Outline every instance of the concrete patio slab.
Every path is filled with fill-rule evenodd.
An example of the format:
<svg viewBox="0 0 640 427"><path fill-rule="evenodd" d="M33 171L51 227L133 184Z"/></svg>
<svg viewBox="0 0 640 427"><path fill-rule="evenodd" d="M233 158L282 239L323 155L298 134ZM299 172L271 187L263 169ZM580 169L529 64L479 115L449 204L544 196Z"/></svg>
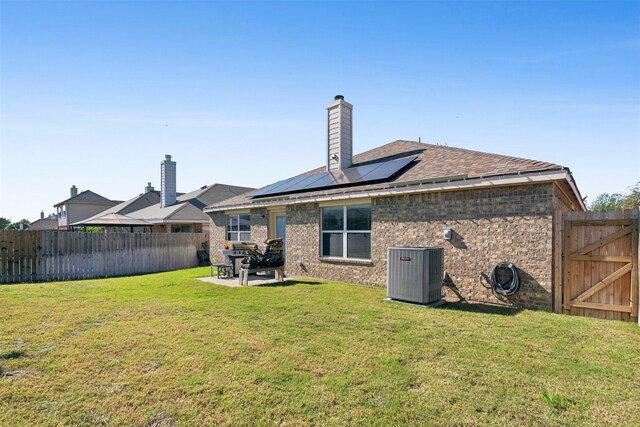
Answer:
<svg viewBox="0 0 640 427"><path fill-rule="evenodd" d="M269 274L265 275L261 274L262 275L249 275L248 282L248 286L256 286L275 283L282 283L286 282L288 278L285 278L284 282L280 282L276 280L274 274ZM204 282L231 287L240 287L239 279L238 277L228 278L219 278L215 277L202 277L197 279Z"/></svg>

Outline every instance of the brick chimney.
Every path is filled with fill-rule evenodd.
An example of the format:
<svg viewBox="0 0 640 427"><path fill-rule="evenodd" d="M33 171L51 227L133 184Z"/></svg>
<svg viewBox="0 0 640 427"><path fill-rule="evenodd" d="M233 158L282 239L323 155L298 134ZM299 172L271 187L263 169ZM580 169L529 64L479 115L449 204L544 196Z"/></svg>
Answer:
<svg viewBox="0 0 640 427"><path fill-rule="evenodd" d="M78 194L78 190L76 186L74 185L73 184L70 190L70 196L73 197L77 196Z"/></svg>
<svg viewBox="0 0 640 427"><path fill-rule="evenodd" d="M328 127L327 150L327 170L330 171L348 168L352 165L352 112L353 106L345 101L343 95L336 95L333 102L327 106Z"/></svg>
<svg viewBox="0 0 640 427"><path fill-rule="evenodd" d="M147 186L144 188L144 192L146 193L152 191L154 191L154 187L151 184L151 182L148 182Z"/></svg>
<svg viewBox="0 0 640 427"><path fill-rule="evenodd" d="M165 155L165 160L161 162L161 207L167 207L176 203L176 162L171 161L171 155Z"/></svg>

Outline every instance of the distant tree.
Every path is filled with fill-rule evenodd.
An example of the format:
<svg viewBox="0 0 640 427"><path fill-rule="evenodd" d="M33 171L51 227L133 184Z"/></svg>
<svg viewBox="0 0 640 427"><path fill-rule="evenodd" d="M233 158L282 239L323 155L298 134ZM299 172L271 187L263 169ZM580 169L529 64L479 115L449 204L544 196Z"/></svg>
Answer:
<svg viewBox="0 0 640 427"><path fill-rule="evenodd" d="M619 193L615 193L611 194L607 193L601 193L596 196L594 200L590 205L590 210L595 211L608 211L621 210L621 203L624 199L623 195Z"/></svg>
<svg viewBox="0 0 640 427"><path fill-rule="evenodd" d="M629 194L612 193L614 194L604 193L598 194L590 205L590 210L595 211L611 211L627 209L634 209L640 207L640 181L629 188Z"/></svg>
<svg viewBox="0 0 640 427"><path fill-rule="evenodd" d="M630 192L625 198L623 202L623 209L629 209L640 208L640 180L634 186L630 187Z"/></svg>
<svg viewBox="0 0 640 427"><path fill-rule="evenodd" d="M22 229L26 230L27 229L29 228L30 221L26 219L23 219L19 221L11 224L5 229L15 230L19 230L20 228L21 223L23 225Z"/></svg>
<svg viewBox="0 0 640 427"><path fill-rule="evenodd" d="M8 219L3 217L0 217L0 230L5 229L11 224L11 220Z"/></svg>

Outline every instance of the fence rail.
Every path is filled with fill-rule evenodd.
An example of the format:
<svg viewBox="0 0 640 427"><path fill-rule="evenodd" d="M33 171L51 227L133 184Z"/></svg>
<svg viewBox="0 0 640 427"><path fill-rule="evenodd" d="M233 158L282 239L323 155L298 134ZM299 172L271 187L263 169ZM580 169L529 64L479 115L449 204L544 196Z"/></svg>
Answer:
<svg viewBox="0 0 640 427"><path fill-rule="evenodd" d="M208 235L204 233L95 233L52 231L41 230L32 231L2 230L0 234L0 284L72 280L111 277L166 271L199 266L197 252L207 245Z"/></svg>

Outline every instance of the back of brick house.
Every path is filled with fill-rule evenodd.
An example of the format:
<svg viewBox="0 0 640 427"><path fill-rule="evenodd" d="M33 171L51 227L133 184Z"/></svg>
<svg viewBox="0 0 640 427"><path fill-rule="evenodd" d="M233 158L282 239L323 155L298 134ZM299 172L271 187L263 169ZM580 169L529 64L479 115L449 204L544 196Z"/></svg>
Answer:
<svg viewBox="0 0 640 427"><path fill-rule="evenodd" d="M333 185L300 189L286 181L204 208L211 218L211 257L218 262L224 261L219 251L225 240L252 240L258 242L277 235L285 238L286 274L380 286L386 286L387 248L400 246L444 247L447 292L467 300L546 310L554 310L554 283L560 279L553 269L560 260L557 226L564 212L586 209L569 168L556 164L411 141L399 140L352 157L351 122L352 105L338 95L327 108L328 129L326 166L305 173L291 182L319 180L329 173L334 179ZM498 297L481 284L481 274L488 274L499 261L508 261L517 265L521 280L520 291L509 297ZM358 180L344 179L364 168L392 168L393 161L405 158L407 164L387 177L371 181L362 176ZM452 240L443 239L444 229L452 229Z"/></svg>

